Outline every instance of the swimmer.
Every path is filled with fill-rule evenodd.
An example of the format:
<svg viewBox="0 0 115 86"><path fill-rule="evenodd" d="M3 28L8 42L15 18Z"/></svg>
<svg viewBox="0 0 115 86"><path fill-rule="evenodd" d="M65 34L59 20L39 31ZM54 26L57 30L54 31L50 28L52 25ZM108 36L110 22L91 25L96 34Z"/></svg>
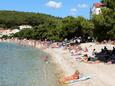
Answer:
<svg viewBox="0 0 115 86"><path fill-rule="evenodd" d="M44 56L43 58L44 62L49 63L48 60L49 57L48 56Z"/></svg>

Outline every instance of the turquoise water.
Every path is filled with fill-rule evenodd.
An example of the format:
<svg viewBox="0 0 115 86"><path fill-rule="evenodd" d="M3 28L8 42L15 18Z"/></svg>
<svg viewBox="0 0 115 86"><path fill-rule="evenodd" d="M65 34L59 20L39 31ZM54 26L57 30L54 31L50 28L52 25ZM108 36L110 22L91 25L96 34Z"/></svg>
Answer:
<svg viewBox="0 0 115 86"><path fill-rule="evenodd" d="M0 43L0 86L57 86L56 78L52 70L53 70L53 69L50 63L46 64L41 57L44 56L49 55L35 48L28 47L26 46L22 46L10 43Z"/></svg>

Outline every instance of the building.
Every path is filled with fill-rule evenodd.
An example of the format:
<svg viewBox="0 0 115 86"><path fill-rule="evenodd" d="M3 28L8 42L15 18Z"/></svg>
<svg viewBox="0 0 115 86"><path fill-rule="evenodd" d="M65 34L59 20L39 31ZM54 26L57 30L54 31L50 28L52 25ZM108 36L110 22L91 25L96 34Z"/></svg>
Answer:
<svg viewBox="0 0 115 86"><path fill-rule="evenodd" d="M16 33L20 31L21 30L16 29L10 30L11 29L3 30L5 29L0 29L0 37L2 37L4 35L11 36L11 35Z"/></svg>
<svg viewBox="0 0 115 86"><path fill-rule="evenodd" d="M32 28L32 26L28 25L23 25L19 26L20 31L21 30L27 28Z"/></svg>
<svg viewBox="0 0 115 86"><path fill-rule="evenodd" d="M92 7L90 9L90 15L91 17L94 13L95 14L97 15L101 13L101 9L104 8L105 8L105 4L101 3L94 3Z"/></svg>

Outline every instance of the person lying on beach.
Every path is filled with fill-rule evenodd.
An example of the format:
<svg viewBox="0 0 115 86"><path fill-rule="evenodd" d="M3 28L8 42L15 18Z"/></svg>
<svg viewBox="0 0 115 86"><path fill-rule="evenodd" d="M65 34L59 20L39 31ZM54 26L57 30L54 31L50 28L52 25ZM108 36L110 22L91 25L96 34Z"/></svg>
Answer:
<svg viewBox="0 0 115 86"><path fill-rule="evenodd" d="M44 62L48 62L49 58L48 56L46 56L42 57L42 58Z"/></svg>
<svg viewBox="0 0 115 86"><path fill-rule="evenodd" d="M84 52L88 52L88 48L86 47L85 46Z"/></svg>
<svg viewBox="0 0 115 86"><path fill-rule="evenodd" d="M84 56L80 58L81 63L83 61L84 62L88 62L88 55L86 53Z"/></svg>
<svg viewBox="0 0 115 86"><path fill-rule="evenodd" d="M61 83L66 83L72 80L76 80L79 79L80 74L78 70L76 70L74 74L70 76L67 76L61 79L60 80Z"/></svg>
<svg viewBox="0 0 115 86"><path fill-rule="evenodd" d="M86 63L99 63L100 61L96 59L98 58L94 57L88 57L88 55L86 53L83 58L82 57L80 61L82 61Z"/></svg>
<svg viewBox="0 0 115 86"><path fill-rule="evenodd" d="M106 63L108 64L113 64L112 60L111 60Z"/></svg>
<svg viewBox="0 0 115 86"><path fill-rule="evenodd" d="M112 55L111 59L107 61L107 64L115 64L115 55Z"/></svg>
<svg viewBox="0 0 115 86"><path fill-rule="evenodd" d="M56 43L53 43L49 46L52 48L59 48L59 43L55 42Z"/></svg>

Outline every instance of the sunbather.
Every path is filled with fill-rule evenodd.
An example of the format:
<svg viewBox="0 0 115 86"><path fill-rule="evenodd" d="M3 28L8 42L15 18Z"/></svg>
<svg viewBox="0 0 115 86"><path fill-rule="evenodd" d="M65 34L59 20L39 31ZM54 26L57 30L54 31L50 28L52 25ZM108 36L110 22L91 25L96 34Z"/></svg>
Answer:
<svg viewBox="0 0 115 86"><path fill-rule="evenodd" d="M88 57L88 55L86 53L83 58L80 60L86 63L99 63L100 61L96 59L98 58L94 57Z"/></svg>
<svg viewBox="0 0 115 86"><path fill-rule="evenodd" d="M76 80L79 79L80 74L78 70L76 71L75 72L73 75L65 77L61 79L60 80L61 83L65 83L72 80Z"/></svg>

